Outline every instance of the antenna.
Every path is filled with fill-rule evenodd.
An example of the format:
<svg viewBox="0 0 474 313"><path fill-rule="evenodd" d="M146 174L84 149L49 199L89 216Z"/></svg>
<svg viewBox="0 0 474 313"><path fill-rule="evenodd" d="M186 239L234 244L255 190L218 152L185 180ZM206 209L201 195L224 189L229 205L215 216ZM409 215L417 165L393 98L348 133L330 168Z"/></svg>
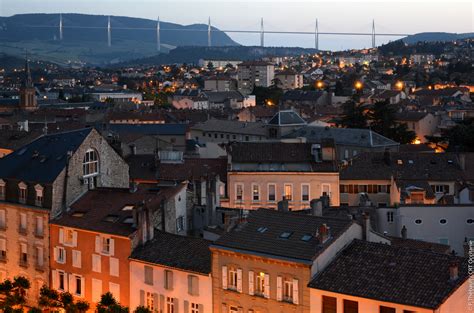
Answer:
<svg viewBox="0 0 474 313"><path fill-rule="evenodd" d="M110 15L108 18L107 32L108 38L108 47L111 47L111 24Z"/></svg>
<svg viewBox="0 0 474 313"><path fill-rule="evenodd" d="M318 20L316 17L315 26L315 49L318 50L319 50L319 31L318 24Z"/></svg>
<svg viewBox="0 0 474 313"><path fill-rule="evenodd" d="M211 39L211 20L209 16L208 21L208 47L211 47L212 44Z"/></svg>
<svg viewBox="0 0 474 313"><path fill-rule="evenodd" d="M375 33L375 22L373 18L372 27L372 48L376 48Z"/></svg>
<svg viewBox="0 0 474 313"><path fill-rule="evenodd" d="M264 27L263 16L261 19L261 25L260 40L260 46L263 47L264 47Z"/></svg>
<svg viewBox="0 0 474 313"><path fill-rule="evenodd" d="M60 14L59 27L59 38L62 42L63 38L63 23L62 14Z"/></svg>
<svg viewBox="0 0 474 313"><path fill-rule="evenodd" d="M160 32L160 19L158 15L157 22L156 37L157 41L157 51L159 52L161 51L161 47Z"/></svg>

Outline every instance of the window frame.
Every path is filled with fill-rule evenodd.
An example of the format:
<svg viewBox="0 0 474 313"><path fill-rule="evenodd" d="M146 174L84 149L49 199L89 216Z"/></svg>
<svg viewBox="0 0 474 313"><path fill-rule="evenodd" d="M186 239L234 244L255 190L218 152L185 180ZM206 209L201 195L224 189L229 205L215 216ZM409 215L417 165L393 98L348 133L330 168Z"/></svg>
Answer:
<svg viewBox="0 0 474 313"><path fill-rule="evenodd" d="M82 174L83 174L83 178L93 177L99 175L100 169L100 160L98 152L94 149L93 148L89 148L84 155L83 161L82 164L83 169ZM96 159L93 158L95 157Z"/></svg>

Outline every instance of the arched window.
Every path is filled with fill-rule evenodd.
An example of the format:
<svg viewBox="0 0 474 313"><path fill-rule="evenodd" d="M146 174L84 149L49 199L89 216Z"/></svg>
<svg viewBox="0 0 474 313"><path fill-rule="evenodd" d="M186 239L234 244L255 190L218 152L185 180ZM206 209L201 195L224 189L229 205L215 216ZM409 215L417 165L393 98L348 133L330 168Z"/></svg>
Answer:
<svg viewBox="0 0 474 313"><path fill-rule="evenodd" d="M99 160L97 152L93 149L88 149L84 157L83 166L83 175L84 177L93 176L97 175L99 172Z"/></svg>

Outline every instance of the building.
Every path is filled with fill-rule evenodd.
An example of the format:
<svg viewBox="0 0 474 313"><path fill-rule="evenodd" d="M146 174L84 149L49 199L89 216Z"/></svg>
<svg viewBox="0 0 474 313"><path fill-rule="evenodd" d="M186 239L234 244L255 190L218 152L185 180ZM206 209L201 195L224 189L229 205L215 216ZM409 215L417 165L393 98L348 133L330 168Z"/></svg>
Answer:
<svg viewBox="0 0 474 313"><path fill-rule="evenodd" d="M127 90L121 91L97 91L89 93L90 96L93 100L101 102L112 101L116 103L130 103L128 102L136 103L140 103L143 99L142 93Z"/></svg>
<svg viewBox="0 0 474 313"><path fill-rule="evenodd" d="M398 123L403 123L407 125L408 130L415 132L416 136L415 143L423 143L428 142L426 136L433 136L438 130L439 118L431 113L423 112L412 112L408 111L408 112L399 113L395 115L395 121Z"/></svg>
<svg viewBox="0 0 474 313"><path fill-rule="evenodd" d="M275 76L274 71L274 65L270 63L263 61L246 61L238 64L237 74L238 78L238 90L242 92L245 96L253 92L254 87L268 87L272 85Z"/></svg>
<svg viewBox="0 0 474 313"><path fill-rule="evenodd" d="M439 253L428 250L416 249L358 240L355 240L345 249L321 272L316 275L309 284L310 290L311 313L331 313L335 312L356 313L425 313L438 312L442 313L463 312L468 312L468 270L467 259Z"/></svg>
<svg viewBox="0 0 474 313"><path fill-rule="evenodd" d="M33 85L28 59L26 59L25 64L25 78L22 85L20 89L20 94L19 105L21 110L31 111L32 110L36 110L37 108L36 90Z"/></svg>
<svg viewBox="0 0 474 313"><path fill-rule="evenodd" d="M89 189L102 186L119 187L128 186L128 166L93 128L43 136L0 159L0 246L2 258L0 265L1 279L22 275L28 278L32 283L31 296L28 304L35 306L41 285L50 283L49 270L50 248L49 220L60 214L76 199Z"/></svg>
<svg viewBox="0 0 474 313"><path fill-rule="evenodd" d="M319 198L324 195L329 197L330 205L339 206L339 174L335 160L334 147L322 145L317 145L297 143L264 142L266 143L236 143L230 146L229 151L228 184L229 206L233 208L255 209L260 207L277 208L277 203L285 199L290 210L299 210L310 207L310 201Z"/></svg>
<svg viewBox="0 0 474 313"><path fill-rule="evenodd" d="M379 207L392 206L403 204L417 204L454 203L454 198L458 184L464 180L465 172L462 164L455 154L447 153L440 154L424 153L392 153L387 151L383 153L364 153L352 159L340 172L340 179L341 205L358 206L362 201Z"/></svg>
<svg viewBox="0 0 474 313"><path fill-rule="evenodd" d="M474 205L426 205L406 204L393 208L381 208L377 209L377 230L392 236L399 236L403 235L408 239L414 239L447 245L459 255L463 255L465 241L474 240Z"/></svg>
<svg viewBox="0 0 474 313"><path fill-rule="evenodd" d="M332 101L331 98L331 94L326 91L317 91L295 90L287 90L282 96L280 100L281 105L285 108L298 107L303 106L310 107L314 109L318 106L331 105Z"/></svg>
<svg viewBox="0 0 474 313"><path fill-rule="evenodd" d="M134 310L138 306L148 307L152 312L182 312L199 313L212 312L212 291L210 242L203 239L179 236L159 231L155 233L154 239L134 249L130 258L130 309Z"/></svg>
<svg viewBox="0 0 474 313"><path fill-rule="evenodd" d="M157 228L176 233L185 231L186 210L179 211L180 207L174 202L174 198L180 197L179 202L186 203L185 184L176 187L164 189L157 192L144 185L137 189L113 188L98 188L88 192L71 205L69 210L50 223L50 245L51 287L57 290L70 292L73 296L86 300L93 307L99 302L102 294L110 291L122 305L130 306L130 275L129 258L134 248L154 238L154 229ZM177 214L181 215L178 219L174 218Z"/></svg>
<svg viewBox="0 0 474 313"><path fill-rule="evenodd" d="M247 312L262 313L311 312L310 303L310 291L307 286L312 277L321 271L335 258L336 254L355 238L362 238L364 232L360 225L349 219L330 218L264 209L251 212L245 222L237 226L230 232L225 234L212 245L213 313L230 313ZM366 234L372 237L370 230ZM372 239L379 240L376 235Z"/></svg>
<svg viewBox="0 0 474 313"><path fill-rule="evenodd" d="M210 77L204 80L204 90L209 91L217 91L221 92L228 91L232 91L237 90L237 84L236 80L232 79L233 78L218 76L213 76L215 77Z"/></svg>
<svg viewBox="0 0 474 313"><path fill-rule="evenodd" d="M214 142L217 143L226 143L235 141L239 142L250 141L259 141L267 139L267 133L264 122L257 122L253 123L227 120L213 119L208 119L207 121L196 124L190 128L190 137L200 143Z"/></svg>
<svg viewBox="0 0 474 313"><path fill-rule="evenodd" d="M277 87L286 90L298 89L303 87L303 75L299 74L292 70L285 70L275 74L275 79Z"/></svg>

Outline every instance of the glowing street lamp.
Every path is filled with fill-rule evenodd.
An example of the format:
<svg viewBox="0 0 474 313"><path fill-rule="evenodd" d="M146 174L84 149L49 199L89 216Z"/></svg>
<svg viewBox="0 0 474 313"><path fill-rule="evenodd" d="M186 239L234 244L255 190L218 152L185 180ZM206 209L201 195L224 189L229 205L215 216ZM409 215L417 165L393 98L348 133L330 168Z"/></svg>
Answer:
<svg viewBox="0 0 474 313"><path fill-rule="evenodd" d="M360 81L356 81L354 87L356 87L354 88L358 90L362 89L363 85Z"/></svg>
<svg viewBox="0 0 474 313"><path fill-rule="evenodd" d="M319 81L316 83L316 87L320 89L322 89L324 87L324 83L321 81Z"/></svg>
<svg viewBox="0 0 474 313"><path fill-rule="evenodd" d="M402 81L399 81L395 84L397 89L402 90L404 86L404 85Z"/></svg>

